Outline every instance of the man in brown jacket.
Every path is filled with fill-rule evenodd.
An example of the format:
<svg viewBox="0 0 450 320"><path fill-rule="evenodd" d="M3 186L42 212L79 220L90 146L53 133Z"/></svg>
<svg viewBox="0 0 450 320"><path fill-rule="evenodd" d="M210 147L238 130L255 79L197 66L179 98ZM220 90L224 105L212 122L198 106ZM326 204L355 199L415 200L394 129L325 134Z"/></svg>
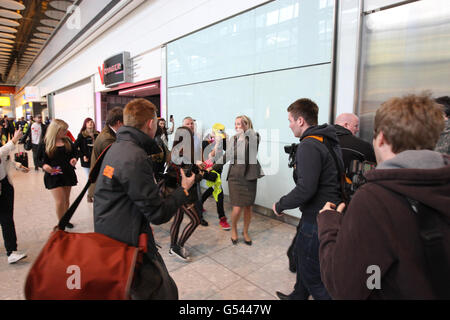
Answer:
<svg viewBox="0 0 450 320"><path fill-rule="evenodd" d="M123 125L123 108L119 107L115 107L108 112L105 126L101 132L95 140L91 157L91 170L100 155L106 148L109 145L116 141L116 133L119 128ZM95 184L91 184L91 185L88 191L88 202L93 202L95 188Z"/></svg>
<svg viewBox="0 0 450 320"><path fill-rule="evenodd" d="M441 108L427 95L420 96L410 95L401 98L393 98L383 104L378 110L375 117L373 144L378 164L377 168L366 174L367 182L355 194L343 216L344 204L337 206L328 202L317 216L320 245L319 253L321 276L330 295L335 299L434 299L443 297L438 293L440 284L436 286L435 275L448 288L449 283L445 283L449 270L445 270L437 275L433 268L445 269L450 257L450 157L433 151L444 125ZM439 262L428 264L425 246L420 234L418 217L424 213L435 216L441 235ZM412 204L415 200L419 207L427 206L431 211L420 210L415 213Z"/></svg>

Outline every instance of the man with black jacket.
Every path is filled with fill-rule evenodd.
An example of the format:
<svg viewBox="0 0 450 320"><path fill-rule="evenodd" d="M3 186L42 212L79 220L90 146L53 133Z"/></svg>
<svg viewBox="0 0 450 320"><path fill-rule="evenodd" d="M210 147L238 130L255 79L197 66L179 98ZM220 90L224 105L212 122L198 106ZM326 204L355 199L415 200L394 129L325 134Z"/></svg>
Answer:
<svg viewBox="0 0 450 320"><path fill-rule="evenodd" d="M27 139L31 139L32 147L33 158L35 169L37 172L39 167L42 167L42 160L44 160L39 158L43 156L43 152L45 148L45 144L44 140L47 128L47 127L42 121L42 116L38 115L35 122L30 126L21 140L20 143L24 143Z"/></svg>
<svg viewBox="0 0 450 320"><path fill-rule="evenodd" d="M288 295L277 292L278 297L283 300L306 300L311 294L314 299L331 299L321 280L319 262L319 244L316 219L317 214L330 197L336 204L341 202L339 189L337 165L329 149L333 152L340 166L343 166L339 145L334 127L326 124L318 126L318 107L314 102L308 99L299 99L289 106L288 111L289 126L297 138L301 141L296 152L296 163L295 167L297 179L295 188L288 194L280 199L273 207L275 214L280 215L287 209L299 208L302 213L301 222L297 230L294 248L295 252L297 279L293 292Z"/></svg>
<svg viewBox="0 0 450 320"><path fill-rule="evenodd" d="M181 169L182 180L181 185L172 194L164 199L160 195L160 191L154 177L153 166L150 155L154 152L156 145L154 138L157 126L156 107L146 99L135 99L127 104L123 112L124 125L117 132L117 138L105 155L95 189L94 214L94 226L95 232L104 234L112 238L137 247L140 233L146 233L148 237L148 251L144 256L143 265L139 270L139 275L133 283L131 290L132 299L178 299L177 286L169 275L162 259L157 250L150 224L162 224L170 220L180 206L188 201L190 189L194 183L195 175L187 178ZM153 269L156 264L160 267L159 274L154 274Z"/></svg>
<svg viewBox="0 0 450 320"><path fill-rule="evenodd" d="M343 113L336 118L335 124L336 132L342 152L345 170L348 175L351 162L352 160L365 161L376 163L375 153L372 144L365 141L355 136L359 131L359 119L356 115L349 113Z"/></svg>

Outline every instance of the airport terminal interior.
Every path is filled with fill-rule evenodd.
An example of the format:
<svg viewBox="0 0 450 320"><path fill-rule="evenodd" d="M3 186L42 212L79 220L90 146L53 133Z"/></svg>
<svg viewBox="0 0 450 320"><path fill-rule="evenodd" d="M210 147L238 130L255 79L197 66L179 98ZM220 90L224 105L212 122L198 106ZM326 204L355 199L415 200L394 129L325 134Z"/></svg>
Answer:
<svg viewBox="0 0 450 320"><path fill-rule="evenodd" d="M204 151L190 172L215 173L214 178L186 185L187 178L178 173L176 190L168 201L178 204L165 223L150 225L157 249L177 288L179 300L246 300L397 299L432 299L443 296L450 300L449 290L422 283L424 290L403 286L381 269L381 280L377 282L378 261L374 261L375 269L361 269L367 279L362 289L351 285L341 291L341 282L329 275L326 270L337 276L341 259L330 257L323 240L332 233L316 217L329 199L313 200L320 187L302 202L309 192L303 181L321 186L326 171L344 175L355 174L350 181L352 196L365 189L366 173L379 170L384 146L393 144L381 123L389 115L392 125L402 123L391 110L385 118L378 116L393 98L410 95L442 113L435 118L428 108L425 124L440 129L432 146L408 147L402 151L427 149L439 154L449 154L450 138L448 115L450 88L450 0L165 0L0 0L0 212L3 236L0 246L0 300L69 299L79 289L75 272L67 295L40 296L37 260L60 218L83 190L94 163L102 150L98 137L114 137L105 158L117 153L119 158L140 159L137 151L113 149L123 141L133 138L151 162L154 178L147 178L148 168L130 168L129 177L119 178L120 169L108 162L101 167L98 185L84 195L66 231L70 233L89 233L115 229L103 234L136 247L118 236L136 228L124 218L124 208L131 208L129 217L149 213L145 206L157 206L152 214L166 214L161 185L174 165L167 155L180 141L178 127L186 128L192 134L193 148ZM219 139L235 138L237 144L241 133L257 133L257 161L251 162L245 152L245 171L230 163L217 169ZM305 141L324 145L335 140L339 159L328 147L333 156L314 179L306 180L319 164L314 163L304 172L297 153ZM363 150L351 170L347 165L341 134L348 134L370 148L370 157ZM444 157L439 191L447 209L449 204L449 158ZM151 125L138 128L135 120L145 114L130 111L133 104L154 110ZM301 137L311 127L333 129L332 139L314 133ZM297 114L297 102L313 109L313 125L303 113ZM148 187L129 188L141 178L156 191L142 198ZM325 243L337 243L337 251L345 237L341 234ZM448 213L442 230L444 240L449 234ZM414 120L409 121L406 135L414 136ZM127 295L137 279L125 281ZM344 188L341 175L335 182L323 182ZM370 247L356 248L350 252L372 252ZM346 229L347 212L337 224ZM206 190L212 191L202 206L201 199ZM229 142L222 151L228 155L233 145ZM56 152L67 162L59 167ZM160 147L154 152L147 146L149 142ZM237 221L236 208L244 210ZM178 227L179 240L172 240ZM342 201L351 204L342 191ZM400 138L402 128L393 130ZM109 216L122 210L116 219ZM121 198L116 190L125 190ZM444 148L437 148L444 138ZM311 206L316 206L311 220ZM347 272L357 274L359 268ZM185 203L195 195L189 206Z"/></svg>

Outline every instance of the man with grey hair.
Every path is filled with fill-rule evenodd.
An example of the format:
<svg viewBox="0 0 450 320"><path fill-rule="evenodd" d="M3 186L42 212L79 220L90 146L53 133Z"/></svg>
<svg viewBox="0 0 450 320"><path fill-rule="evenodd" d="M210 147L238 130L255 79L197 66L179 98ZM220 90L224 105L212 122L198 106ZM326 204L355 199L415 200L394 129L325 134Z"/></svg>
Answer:
<svg viewBox="0 0 450 320"><path fill-rule="evenodd" d="M356 115L349 113L343 113L337 117L335 123L336 133L341 147L345 169L348 175L351 162L352 160L365 161L376 163L375 153L372 144L369 143L355 136L359 131L359 119Z"/></svg>

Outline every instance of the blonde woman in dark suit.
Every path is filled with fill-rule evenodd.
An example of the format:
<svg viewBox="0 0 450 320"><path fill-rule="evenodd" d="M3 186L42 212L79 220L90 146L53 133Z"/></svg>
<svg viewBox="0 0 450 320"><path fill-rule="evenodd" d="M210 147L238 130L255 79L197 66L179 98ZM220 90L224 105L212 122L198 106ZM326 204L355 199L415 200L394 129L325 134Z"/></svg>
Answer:
<svg viewBox="0 0 450 320"><path fill-rule="evenodd" d="M244 222L243 235L245 244L252 245L252 241L248 233L251 220L252 208L256 197L257 187L257 179L263 177L262 169L257 159L257 154L260 137L258 133L253 128L251 120L247 116L243 115L235 118L235 127L237 134L231 139L232 145L231 151L233 156L229 169L227 179L229 187L230 201L233 207L232 212L232 231L231 240L234 245L238 244L237 224L240 218L242 211L244 212Z"/></svg>

